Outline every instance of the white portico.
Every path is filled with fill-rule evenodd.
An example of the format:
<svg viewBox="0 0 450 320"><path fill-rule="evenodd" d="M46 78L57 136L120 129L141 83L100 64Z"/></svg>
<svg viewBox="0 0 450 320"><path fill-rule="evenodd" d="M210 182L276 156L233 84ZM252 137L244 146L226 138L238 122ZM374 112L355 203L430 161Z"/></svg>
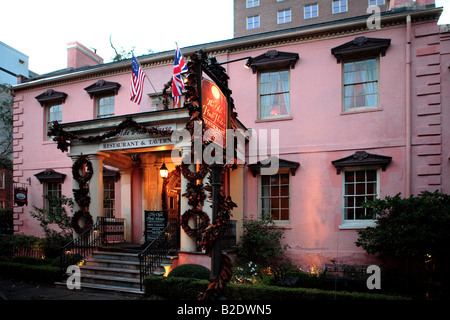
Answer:
<svg viewBox="0 0 450 320"><path fill-rule="evenodd" d="M89 182L89 194L91 199L89 211L95 222L98 217L103 216L105 202L103 168L107 168L118 171L120 178L115 185L115 218L124 218L125 238L126 242L140 243L144 242L144 210L162 210L161 194L164 180L159 175L159 168L165 163L170 173L180 162L181 158L171 160L171 151L176 143L171 141L171 137L148 133L135 127L124 128L111 137L104 139L98 138L117 129L119 125L123 123L127 116L119 116L109 118L69 123L63 125L64 130L85 138L93 138L88 142L75 139L71 140L69 156L75 161L81 156L87 156L92 165L93 174ZM184 128L189 117L187 109L173 109L161 111L137 114L132 115L132 121L146 128L154 128L173 131ZM170 186L173 190L169 192L172 199L168 199L172 216L177 219L179 215L178 204L179 195L182 191L180 186L185 185L181 182L171 181ZM74 190L78 188L78 183L74 179L73 186ZM80 209L75 206L74 211ZM180 175L177 179L183 179Z"/></svg>

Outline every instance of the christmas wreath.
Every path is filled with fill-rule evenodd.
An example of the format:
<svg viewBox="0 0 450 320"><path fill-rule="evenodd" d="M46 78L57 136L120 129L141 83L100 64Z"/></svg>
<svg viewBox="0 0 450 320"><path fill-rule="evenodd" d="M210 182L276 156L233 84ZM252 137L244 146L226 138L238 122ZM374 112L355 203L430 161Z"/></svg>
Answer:
<svg viewBox="0 0 450 320"><path fill-rule="evenodd" d="M80 210L76 212L75 212L72 218L71 222L71 226L73 229L77 234L81 234L88 229L93 226L93 219L89 212L87 211ZM85 223L84 227L80 227L79 222L80 218L84 218Z"/></svg>
<svg viewBox="0 0 450 320"><path fill-rule="evenodd" d="M194 237L201 236L208 226L210 222L210 220L207 214L201 210L196 208L192 209L190 209L185 212L184 213L181 217L180 225L188 236ZM200 222L197 228L193 229L189 226L188 221L189 223L190 218L195 217L193 216L197 216L200 218Z"/></svg>
<svg viewBox="0 0 450 320"><path fill-rule="evenodd" d="M83 156L78 158L75 162L72 167L72 171L73 179L79 183L81 185L85 185L92 177L93 173L93 169L92 164L88 159L87 157ZM86 173L82 175L81 175L79 171L83 169L83 165L87 166L86 167Z"/></svg>

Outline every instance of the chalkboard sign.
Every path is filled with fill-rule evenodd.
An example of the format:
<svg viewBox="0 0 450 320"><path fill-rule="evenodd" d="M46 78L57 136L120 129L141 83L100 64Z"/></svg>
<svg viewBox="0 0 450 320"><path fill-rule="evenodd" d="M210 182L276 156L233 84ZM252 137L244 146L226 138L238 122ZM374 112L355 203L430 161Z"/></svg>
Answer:
<svg viewBox="0 0 450 320"><path fill-rule="evenodd" d="M167 224L167 219L166 215L164 211L145 211L145 239L146 243L151 242L157 238L159 234L163 231Z"/></svg>

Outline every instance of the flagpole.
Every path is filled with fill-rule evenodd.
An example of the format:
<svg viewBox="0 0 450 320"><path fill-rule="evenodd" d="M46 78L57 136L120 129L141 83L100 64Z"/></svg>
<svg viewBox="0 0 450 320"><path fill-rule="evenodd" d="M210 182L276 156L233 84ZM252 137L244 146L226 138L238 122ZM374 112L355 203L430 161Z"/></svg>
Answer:
<svg viewBox="0 0 450 320"><path fill-rule="evenodd" d="M162 100L160 96L156 90L147 74L140 64L138 60L134 55L134 51L132 51L132 54L135 58L140 68L143 72L146 78L152 87L155 93L159 95L158 96L159 100Z"/></svg>

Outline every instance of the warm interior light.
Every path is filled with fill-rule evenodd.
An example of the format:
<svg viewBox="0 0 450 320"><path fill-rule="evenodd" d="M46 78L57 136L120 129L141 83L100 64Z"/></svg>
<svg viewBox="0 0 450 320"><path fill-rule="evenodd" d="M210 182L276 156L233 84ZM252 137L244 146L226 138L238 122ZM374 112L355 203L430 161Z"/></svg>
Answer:
<svg viewBox="0 0 450 320"><path fill-rule="evenodd" d="M167 179L168 174L168 170L164 162L163 164L159 170L161 178L165 179L166 177Z"/></svg>

